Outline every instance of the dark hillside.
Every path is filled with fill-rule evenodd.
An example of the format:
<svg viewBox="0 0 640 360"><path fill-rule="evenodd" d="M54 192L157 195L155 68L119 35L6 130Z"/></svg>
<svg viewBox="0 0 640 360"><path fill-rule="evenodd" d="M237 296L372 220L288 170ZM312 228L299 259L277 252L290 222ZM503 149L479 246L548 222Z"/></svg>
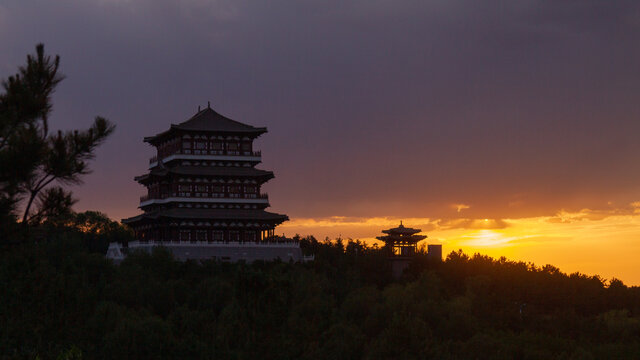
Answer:
<svg viewBox="0 0 640 360"><path fill-rule="evenodd" d="M452 252L443 263L429 263L424 255L420 255L401 281L390 280L388 265L380 250L355 242L319 242L310 237L301 240L306 251L316 253L315 261L304 264L290 264L281 262L244 264L177 262L162 248L150 255L137 253L116 267L98 252L116 228L106 231L51 231L50 241L4 248L0 256L0 347L3 359L48 359L301 359L414 359L587 359L640 357L640 288L629 288L617 280L606 281L598 277L579 274L568 275L551 266L540 267L512 261Z"/></svg>

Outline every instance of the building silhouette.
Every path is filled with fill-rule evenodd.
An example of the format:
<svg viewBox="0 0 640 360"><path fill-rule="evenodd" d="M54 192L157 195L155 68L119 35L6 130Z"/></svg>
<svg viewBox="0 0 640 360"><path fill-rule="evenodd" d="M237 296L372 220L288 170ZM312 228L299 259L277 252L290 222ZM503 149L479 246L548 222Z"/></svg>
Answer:
<svg viewBox="0 0 640 360"><path fill-rule="evenodd" d="M428 244L427 247L427 255L430 260L441 261L442 261L442 245L440 244Z"/></svg>
<svg viewBox="0 0 640 360"><path fill-rule="evenodd" d="M301 253L298 245L282 237L275 236L274 227L289 219L286 215L265 211L269 204L268 196L261 192L262 185L274 177L273 172L255 168L261 161L261 152L254 149L253 141L268 130L264 127L254 127L228 118L207 107L185 121L176 125L172 124L168 130L151 137L145 137L144 141L156 148L156 155L150 159L148 172L134 179L147 188L147 194L140 198L140 208L144 213L121 221L133 229L137 241L127 247L149 249L156 245L161 245L171 248L177 258L220 258L233 261L243 259L248 260L281 258L285 259L301 260ZM110 250L118 257L117 251L127 250L115 245Z"/></svg>
<svg viewBox="0 0 640 360"><path fill-rule="evenodd" d="M391 262L392 274L395 279L399 279L417 252L417 244L428 237L424 235L417 235L422 230L405 227L401 221L398 227L382 231L385 235L376 238L384 242L388 258ZM441 261L442 257L442 245L428 245L428 251L427 255L430 260L434 260Z"/></svg>

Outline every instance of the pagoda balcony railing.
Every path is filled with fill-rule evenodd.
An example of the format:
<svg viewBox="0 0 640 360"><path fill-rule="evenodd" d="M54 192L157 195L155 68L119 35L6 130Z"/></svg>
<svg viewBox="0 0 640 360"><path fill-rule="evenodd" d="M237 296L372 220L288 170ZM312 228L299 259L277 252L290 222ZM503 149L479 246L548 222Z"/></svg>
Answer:
<svg viewBox="0 0 640 360"><path fill-rule="evenodd" d="M212 193L208 195L208 196L199 192L197 196L191 193L163 193L161 194L157 194L145 195L140 197L140 203L145 202L150 200L159 199L159 200L168 198L172 197L179 198L186 198L209 199L268 199L268 193L254 194L234 194Z"/></svg>
<svg viewBox="0 0 640 360"><path fill-rule="evenodd" d="M173 155L210 155L233 156L240 156L261 157L261 151L246 151L236 150L238 151L230 150L225 151L223 150L200 150L182 149L166 155L160 156L160 159L163 159ZM154 156L149 159L149 165L158 162L158 156Z"/></svg>
<svg viewBox="0 0 640 360"><path fill-rule="evenodd" d="M248 156L252 156L257 157L261 156L261 151L254 151L232 150L211 150L201 149L203 150L195 149L194 150L188 149L182 149L173 154L181 154L204 155L217 155ZM166 156L174 155L170 154Z"/></svg>
<svg viewBox="0 0 640 360"><path fill-rule="evenodd" d="M266 199L268 198L268 194L264 193L260 194L245 194L241 197L248 199Z"/></svg>
<svg viewBox="0 0 640 360"><path fill-rule="evenodd" d="M260 241L218 241L214 240L204 241L195 241L191 240L181 241L174 239L159 240L153 239L129 241L127 247L132 248L148 246L163 246L167 247L176 246L201 246L205 247L210 246L226 246L233 247L244 246L248 247L259 246L263 246L298 247L300 243L296 240L292 239L282 239L271 238Z"/></svg>

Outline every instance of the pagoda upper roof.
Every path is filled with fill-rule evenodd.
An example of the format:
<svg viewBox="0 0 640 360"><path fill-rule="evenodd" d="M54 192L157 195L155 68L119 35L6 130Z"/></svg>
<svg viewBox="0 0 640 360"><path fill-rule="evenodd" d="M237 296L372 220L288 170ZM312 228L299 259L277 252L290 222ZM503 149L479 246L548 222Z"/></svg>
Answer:
<svg viewBox="0 0 640 360"><path fill-rule="evenodd" d="M152 176L162 177L171 174L193 176L235 177L259 177L266 181L273 178L274 176L273 172L254 168L255 167L236 167L208 166L174 166L176 167L166 168L157 167L153 169L147 174L135 177L134 180L140 182L144 182Z"/></svg>
<svg viewBox="0 0 640 360"><path fill-rule="evenodd" d="M245 220L266 221L280 223L289 220L287 215L268 212L260 209L218 209L173 208L169 209L148 212L129 218L121 220L123 223L128 224L134 223L146 219L154 220L160 218L191 219L222 220Z"/></svg>
<svg viewBox="0 0 640 360"><path fill-rule="evenodd" d="M228 118L218 113L209 107L199 111L193 116L184 122L177 124L171 124L170 129L151 137L145 137L143 141L153 144L158 140L168 135L173 131L180 130L190 132L202 132L246 134L255 137L267 132L266 127L256 127L239 122Z"/></svg>

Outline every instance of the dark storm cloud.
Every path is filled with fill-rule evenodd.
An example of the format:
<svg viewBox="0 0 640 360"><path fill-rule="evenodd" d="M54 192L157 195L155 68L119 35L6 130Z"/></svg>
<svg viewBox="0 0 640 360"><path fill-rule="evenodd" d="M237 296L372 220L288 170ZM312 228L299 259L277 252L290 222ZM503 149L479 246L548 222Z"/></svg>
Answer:
<svg viewBox="0 0 640 360"><path fill-rule="evenodd" d="M609 201L625 204L640 199L639 134L640 58L640 5L635 1L522 1L500 2L448 1L118 1L61 1L7 1L0 3L0 77L11 74L37 42L44 42L48 51L60 54L66 77L57 94L52 125L64 128L87 127L93 115L105 115L118 124L117 134L100 150L94 173L78 191L80 207L104 209L113 216L133 215L141 189L131 178L142 173L152 152L140 140L188 117L209 100L223 114L254 125L267 126L270 132L260 140L265 168L274 170L277 178L267 185L274 207L293 216L392 216L457 217L454 204L469 204L464 217L497 218L554 214L557 210L604 206Z"/></svg>

